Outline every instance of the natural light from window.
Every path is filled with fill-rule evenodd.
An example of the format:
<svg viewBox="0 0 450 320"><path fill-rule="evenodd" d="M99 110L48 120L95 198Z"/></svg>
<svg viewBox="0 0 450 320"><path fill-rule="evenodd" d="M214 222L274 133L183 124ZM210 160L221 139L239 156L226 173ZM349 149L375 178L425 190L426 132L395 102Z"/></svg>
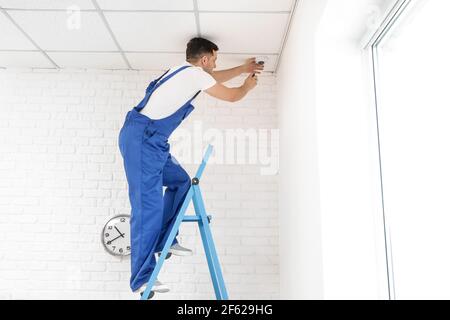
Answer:
<svg viewBox="0 0 450 320"><path fill-rule="evenodd" d="M448 16L450 9L450 0L424 0L413 1L378 46L378 68L377 83L378 113L384 204L386 222L391 239L393 268L396 299L450 299L450 118L450 20Z"/></svg>

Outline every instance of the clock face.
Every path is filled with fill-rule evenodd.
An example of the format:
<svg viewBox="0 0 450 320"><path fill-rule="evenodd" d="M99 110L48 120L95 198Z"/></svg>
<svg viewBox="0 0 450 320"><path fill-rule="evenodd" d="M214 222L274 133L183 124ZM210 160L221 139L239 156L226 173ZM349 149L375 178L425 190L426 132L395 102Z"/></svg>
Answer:
<svg viewBox="0 0 450 320"><path fill-rule="evenodd" d="M115 255L123 256L131 254L130 235L130 216L126 215L119 215L112 218L108 221L104 227L102 234L102 241L105 248L110 254Z"/></svg>

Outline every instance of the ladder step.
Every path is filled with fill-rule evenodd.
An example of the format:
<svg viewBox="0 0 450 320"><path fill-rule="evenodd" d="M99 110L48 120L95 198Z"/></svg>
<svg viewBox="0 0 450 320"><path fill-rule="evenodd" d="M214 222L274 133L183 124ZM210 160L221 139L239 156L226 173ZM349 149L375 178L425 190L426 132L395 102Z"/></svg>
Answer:
<svg viewBox="0 0 450 320"><path fill-rule="evenodd" d="M201 220L201 217L200 217L196 215L185 215L182 221L185 222L197 222ZM211 215L207 215L208 221L209 222L211 221L212 217Z"/></svg>

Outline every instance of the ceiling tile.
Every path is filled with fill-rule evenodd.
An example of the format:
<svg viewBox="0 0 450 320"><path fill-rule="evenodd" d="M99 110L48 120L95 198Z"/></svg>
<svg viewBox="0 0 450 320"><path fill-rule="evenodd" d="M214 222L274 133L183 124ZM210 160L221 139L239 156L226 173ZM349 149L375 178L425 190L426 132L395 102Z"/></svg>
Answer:
<svg viewBox="0 0 450 320"><path fill-rule="evenodd" d="M83 10L84 9L96 9L93 5L91 0L37 0L0 0L0 6L4 8L27 9L61 9L65 10L73 6L76 6Z"/></svg>
<svg viewBox="0 0 450 320"><path fill-rule="evenodd" d="M0 52L0 67L11 67L15 68L17 67L21 68L25 67L27 68L31 67L36 68L54 68L54 65L40 52Z"/></svg>
<svg viewBox="0 0 450 320"><path fill-rule="evenodd" d="M0 49L30 50L37 49L19 30L6 16L0 13Z"/></svg>
<svg viewBox="0 0 450 320"><path fill-rule="evenodd" d="M151 0L153 1L145 0L134 0L130 1L118 0L96 0L102 10L107 10L193 10L193 0Z"/></svg>
<svg viewBox="0 0 450 320"><path fill-rule="evenodd" d="M49 52L48 54L53 61L61 68L84 68L107 69L127 69L128 67L122 57L120 53L98 53L78 52L74 53L62 52Z"/></svg>
<svg viewBox="0 0 450 320"><path fill-rule="evenodd" d="M153 70L166 70L173 66L179 65L185 62L185 54L171 53L126 53L127 58L134 69Z"/></svg>
<svg viewBox="0 0 450 320"><path fill-rule="evenodd" d="M216 66L217 66L215 70L221 70L235 67L243 64L246 59L253 57L258 57L257 55L253 55L231 54L221 54L219 49L218 53L218 57L216 61ZM279 55L263 55L268 60L266 60L263 72L274 72L277 59Z"/></svg>
<svg viewBox="0 0 450 320"><path fill-rule="evenodd" d="M235 1L213 0L198 0L198 6L199 10L224 11L286 11L290 11L292 7L294 0L243 0Z"/></svg>
<svg viewBox="0 0 450 320"><path fill-rule="evenodd" d="M93 12L84 12L80 13L79 28L76 20L71 20L71 16L65 12L48 12L10 11L9 13L13 18L42 49L47 50L89 50L93 51L97 50L114 51L117 49L111 37L102 21L97 13Z"/></svg>
<svg viewBox="0 0 450 320"><path fill-rule="evenodd" d="M164 13L142 12L105 12L105 16L119 43L124 51L184 51L187 41L196 35L196 27L194 13Z"/></svg>
<svg viewBox="0 0 450 320"><path fill-rule="evenodd" d="M287 24L289 14L245 13L200 13L200 27L203 36L216 43L222 52L253 53L278 53L280 49Z"/></svg>

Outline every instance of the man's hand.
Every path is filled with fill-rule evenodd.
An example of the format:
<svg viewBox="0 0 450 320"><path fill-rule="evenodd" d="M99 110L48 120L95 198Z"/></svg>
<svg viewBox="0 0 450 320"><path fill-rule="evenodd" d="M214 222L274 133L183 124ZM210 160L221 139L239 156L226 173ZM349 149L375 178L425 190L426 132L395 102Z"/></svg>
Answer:
<svg viewBox="0 0 450 320"><path fill-rule="evenodd" d="M243 85L247 91L247 92L253 89L257 84L257 75L250 74L246 79Z"/></svg>
<svg viewBox="0 0 450 320"><path fill-rule="evenodd" d="M241 66L243 74L244 73L258 74L262 72L258 71L264 69L264 65L261 65L256 62L256 58L254 57L247 59L245 63Z"/></svg>

